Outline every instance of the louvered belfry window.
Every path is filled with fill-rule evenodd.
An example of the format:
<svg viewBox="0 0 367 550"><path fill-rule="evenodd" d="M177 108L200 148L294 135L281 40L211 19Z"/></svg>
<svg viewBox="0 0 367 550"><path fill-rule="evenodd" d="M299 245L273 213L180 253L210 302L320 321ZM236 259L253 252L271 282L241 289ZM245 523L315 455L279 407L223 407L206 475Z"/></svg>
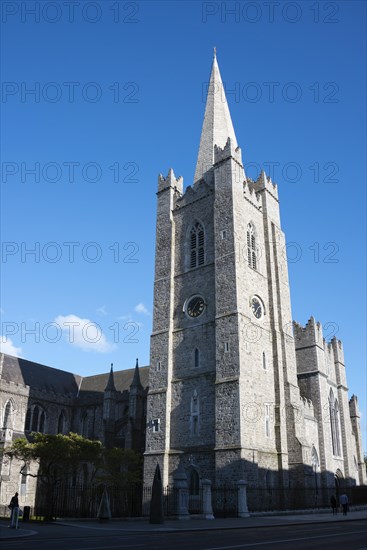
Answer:
<svg viewBox="0 0 367 550"><path fill-rule="evenodd" d="M256 245L254 226L252 224L248 224L247 229L247 254L248 264L251 268L256 269L257 269Z"/></svg>
<svg viewBox="0 0 367 550"><path fill-rule="evenodd" d="M204 230L202 226L199 222L196 222L192 228L190 232L190 268L194 268L205 264L205 243Z"/></svg>

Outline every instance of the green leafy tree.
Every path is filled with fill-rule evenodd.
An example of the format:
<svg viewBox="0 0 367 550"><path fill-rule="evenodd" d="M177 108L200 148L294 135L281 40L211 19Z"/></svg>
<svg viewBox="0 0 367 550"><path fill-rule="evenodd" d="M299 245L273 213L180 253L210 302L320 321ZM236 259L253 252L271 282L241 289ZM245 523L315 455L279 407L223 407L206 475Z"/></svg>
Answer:
<svg viewBox="0 0 367 550"><path fill-rule="evenodd" d="M104 449L102 455L102 461L97 478L101 482L120 488L122 488L130 484L142 482L142 457L132 450L113 447Z"/></svg>
<svg viewBox="0 0 367 550"><path fill-rule="evenodd" d="M103 447L101 442L89 440L79 435L72 433L68 435L59 434L57 435L33 433L28 440L24 438L17 439L6 449L4 454L10 457L15 458L23 462L21 473L25 472L27 476L36 477L45 490L46 511L47 510L45 519L52 519L54 516L55 490L58 484L71 478L82 462L92 463L97 469L103 460ZM30 470L29 466L33 463L38 463L38 468Z"/></svg>
<svg viewBox="0 0 367 550"><path fill-rule="evenodd" d="M100 441L87 439L75 433L54 435L38 433L32 433L28 439L24 438L17 439L3 453L22 462L20 472L37 479L45 504L45 519L49 520L55 518L55 503L58 486L69 483L83 464L88 464L91 475L90 479L91 483L113 486L118 489L122 489L130 484L141 483L142 461L141 457L132 450L117 448L105 448ZM30 467L34 463L38 464L38 468Z"/></svg>

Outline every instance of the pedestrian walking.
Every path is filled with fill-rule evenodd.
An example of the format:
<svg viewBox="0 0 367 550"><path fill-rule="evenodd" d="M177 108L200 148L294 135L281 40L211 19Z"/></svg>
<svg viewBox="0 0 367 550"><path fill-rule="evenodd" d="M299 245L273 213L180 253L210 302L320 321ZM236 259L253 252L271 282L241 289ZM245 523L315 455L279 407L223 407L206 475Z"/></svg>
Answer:
<svg viewBox="0 0 367 550"><path fill-rule="evenodd" d="M10 528L16 528L17 526L19 514L19 505L18 494L17 491L13 497L12 496L9 506L10 511L11 509L11 519Z"/></svg>
<svg viewBox="0 0 367 550"><path fill-rule="evenodd" d="M345 516L347 515L348 507L348 498L346 494L344 492L340 497L340 504L342 507L344 517Z"/></svg>
<svg viewBox="0 0 367 550"><path fill-rule="evenodd" d="M334 516L335 515L337 514L337 501L335 496L333 494L330 499L330 503L332 508L332 512Z"/></svg>

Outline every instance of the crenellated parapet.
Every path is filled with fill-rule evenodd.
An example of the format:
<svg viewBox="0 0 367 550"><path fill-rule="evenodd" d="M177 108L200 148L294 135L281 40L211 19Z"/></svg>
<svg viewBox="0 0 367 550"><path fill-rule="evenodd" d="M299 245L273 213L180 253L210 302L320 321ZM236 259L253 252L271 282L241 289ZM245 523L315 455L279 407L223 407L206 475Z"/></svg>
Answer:
<svg viewBox="0 0 367 550"><path fill-rule="evenodd" d="M14 382L11 380L4 380L4 378L1 382L2 388L2 390L6 390L15 392L15 393L20 391L24 389L29 391L30 388L31 387L25 384Z"/></svg>
<svg viewBox="0 0 367 550"><path fill-rule="evenodd" d="M177 197L175 207L177 208L181 208L204 198L213 193L213 189L211 185L208 184L206 180L203 178L193 186L188 186L185 191L185 193Z"/></svg>
<svg viewBox="0 0 367 550"><path fill-rule="evenodd" d="M323 337L322 327L320 322L316 322L315 318L312 315L304 327L299 322L293 321L293 327L296 349L314 345L324 348L325 341Z"/></svg>
<svg viewBox="0 0 367 550"><path fill-rule="evenodd" d="M222 149L219 145L214 145L214 165L215 165L229 158L232 158L242 166L242 155L241 148L235 144L233 140L229 137L224 147Z"/></svg>
<svg viewBox="0 0 367 550"><path fill-rule="evenodd" d="M344 354L343 345L341 340L338 340L334 335L334 337L331 341L332 348L334 353L334 358L335 362L338 362L344 365Z"/></svg>
<svg viewBox="0 0 367 550"><path fill-rule="evenodd" d="M158 179L158 194L163 191L167 189L174 189L179 196L183 194L183 176L176 177L172 168L170 168L166 178L161 174L159 174Z"/></svg>
<svg viewBox="0 0 367 550"><path fill-rule="evenodd" d="M297 364L298 376L302 373L313 371L318 371L322 372L333 382L347 389L344 362L344 355L342 342L335 337L328 343L323 336L322 325L312 316L304 327L297 322L293 322L295 345L297 357Z"/></svg>
<svg viewBox="0 0 367 550"><path fill-rule="evenodd" d="M255 207L260 210L262 206L262 195L255 190L255 183L252 179L248 178L244 181L243 186L244 198L248 201Z"/></svg>
<svg viewBox="0 0 367 550"><path fill-rule="evenodd" d="M261 192L265 190L269 192L277 201L279 200L278 193L278 189L277 184L273 183L270 176L268 177L265 172L266 171L262 170L257 180L254 184L253 186L255 191L257 192Z"/></svg>

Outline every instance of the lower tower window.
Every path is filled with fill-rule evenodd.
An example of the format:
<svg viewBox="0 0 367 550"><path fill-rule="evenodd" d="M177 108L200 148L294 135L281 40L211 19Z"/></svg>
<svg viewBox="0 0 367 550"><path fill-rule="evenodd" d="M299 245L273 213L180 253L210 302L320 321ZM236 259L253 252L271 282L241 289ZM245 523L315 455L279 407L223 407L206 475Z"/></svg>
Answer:
<svg viewBox="0 0 367 550"><path fill-rule="evenodd" d="M199 434L199 401L198 396L196 390L195 390L192 398L191 399L191 434L195 436Z"/></svg>

